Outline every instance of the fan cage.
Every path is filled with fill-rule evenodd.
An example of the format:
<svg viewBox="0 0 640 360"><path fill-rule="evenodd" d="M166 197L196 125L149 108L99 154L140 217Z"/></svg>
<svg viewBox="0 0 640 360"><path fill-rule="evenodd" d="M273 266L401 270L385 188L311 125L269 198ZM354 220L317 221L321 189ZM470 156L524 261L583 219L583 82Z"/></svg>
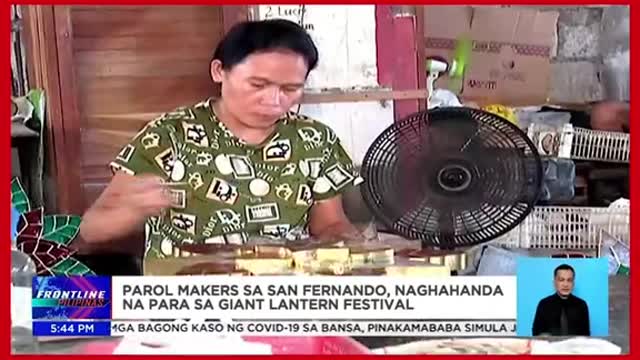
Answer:
<svg viewBox="0 0 640 360"><path fill-rule="evenodd" d="M514 124L496 115L481 110L460 108L437 108L429 111L427 116L433 116L442 113L454 116L466 116L473 115L477 119L482 118L504 133L510 133L523 136L508 137L508 141L513 148L523 152L525 164L530 178L527 185L528 199L511 205L505 208L501 206L494 206L498 212L504 216L488 228L459 235L457 233L466 231L466 226L462 225L465 229L461 229L456 225L454 238L455 246L463 247L490 241L510 232L528 216L533 209L533 205L540 196L542 179L542 165L540 157L534 144L522 130ZM378 167L385 164L401 147L403 152L407 150L407 155L414 156L416 149L404 148L402 144L398 144L399 139L410 139L410 135L401 133L408 130L414 131L420 131L425 112L418 112L407 117L402 121L393 125L378 136L365 155L361 172L366 180L365 184L361 189L364 201L380 222L396 233L411 239L422 241L423 246L431 246L447 248L453 245L448 239L443 242L441 238L451 237L436 231L426 231L414 228L405 222L398 222L397 218L386 213L381 207L385 206L389 209L394 209L393 205L385 204L384 197L372 182L382 181L386 185L390 180L386 177L380 178L381 174L393 170L389 169L383 171ZM417 218L409 211L404 213L402 219L408 217ZM424 220L425 226L433 227L432 221ZM399 162L393 162L391 168L396 169ZM463 220L467 215L460 214ZM499 143L489 142L494 146ZM476 130L476 134L482 133Z"/></svg>
<svg viewBox="0 0 640 360"><path fill-rule="evenodd" d="M630 219L628 206L614 207L581 207L559 206L537 206L523 222L510 232L492 241L493 244L499 245L510 248L539 249L584 250L598 249L601 243L604 231L627 245L630 245Z"/></svg>

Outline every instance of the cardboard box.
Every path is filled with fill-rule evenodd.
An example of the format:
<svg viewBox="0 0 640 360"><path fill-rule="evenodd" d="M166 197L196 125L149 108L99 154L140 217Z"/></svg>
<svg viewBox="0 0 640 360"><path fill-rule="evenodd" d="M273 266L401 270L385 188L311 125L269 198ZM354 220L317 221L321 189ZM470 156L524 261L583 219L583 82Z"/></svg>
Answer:
<svg viewBox="0 0 640 360"><path fill-rule="evenodd" d="M539 11L532 9L503 8L488 6L425 6L425 52L427 57L436 56L451 60L457 40L468 34L473 41L473 50L464 78L462 93L463 98L481 103L499 103L507 105L538 105L546 102L550 91L551 66L550 61L556 46L558 13L554 11ZM447 79L443 76L436 83L436 87L447 88Z"/></svg>

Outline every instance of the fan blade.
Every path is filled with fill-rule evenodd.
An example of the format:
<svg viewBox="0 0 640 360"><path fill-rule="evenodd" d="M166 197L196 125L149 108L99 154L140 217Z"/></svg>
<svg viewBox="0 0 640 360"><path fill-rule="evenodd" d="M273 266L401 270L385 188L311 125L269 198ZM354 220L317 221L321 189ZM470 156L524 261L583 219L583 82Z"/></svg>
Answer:
<svg viewBox="0 0 640 360"><path fill-rule="evenodd" d="M453 77L449 79L448 86L449 90L453 92L454 94L459 95L462 93L463 87L463 78L461 77Z"/></svg>
<svg viewBox="0 0 640 360"><path fill-rule="evenodd" d="M467 67L471 56L472 48L472 42L467 35L458 40L456 47L454 51L454 55L452 61L456 64L451 70L449 76L453 78L462 78Z"/></svg>
<svg viewBox="0 0 640 360"><path fill-rule="evenodd" d="M440 211L439 222L438 226L440 235L438 241L439 239L439 246L440 250L451 250L456 248L456 232L457 214L452 210L447 209Z"/></svg>
<svg viewBox="0 0 640 360"><path fill-rule="evenodd" d="M472 48L472 41L466 36L459 39L454 50L454 54L451 60L451 68L449 72L449 90L459 95L462 92L464 75L470 60Z"/></svg>

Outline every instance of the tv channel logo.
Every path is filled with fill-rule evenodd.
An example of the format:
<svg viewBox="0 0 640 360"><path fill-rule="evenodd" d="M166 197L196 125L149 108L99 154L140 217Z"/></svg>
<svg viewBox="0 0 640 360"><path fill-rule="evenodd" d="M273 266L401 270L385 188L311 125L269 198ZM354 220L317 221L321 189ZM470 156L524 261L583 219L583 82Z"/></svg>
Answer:
<svg viewBox="0 0 640 360"><path fill-rule="evenodd" d="M32 320L102 319L111 319L111 278L95 276L75 276L71 277L37 277L32 280Z"/></svg>

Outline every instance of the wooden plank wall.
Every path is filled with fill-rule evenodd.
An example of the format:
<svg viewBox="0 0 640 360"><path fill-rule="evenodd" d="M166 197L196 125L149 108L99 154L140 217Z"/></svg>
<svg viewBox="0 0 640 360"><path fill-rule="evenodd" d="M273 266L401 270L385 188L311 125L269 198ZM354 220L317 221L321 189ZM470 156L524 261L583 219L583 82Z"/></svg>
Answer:
<svg viewBox="0 0 640 360"><path fill-rule="evenodd" d="M73 64L82 143L80 147L79 162L85 207L91 204L104 188L111 175L107 165L115 156L119 150L144 124L152 119L154 114L169 111L175 107L198 102L218 92L209 76L209 63L212 52L223 33L222 7L216 6L73 6L70 15L72 32Z"/></svg>

